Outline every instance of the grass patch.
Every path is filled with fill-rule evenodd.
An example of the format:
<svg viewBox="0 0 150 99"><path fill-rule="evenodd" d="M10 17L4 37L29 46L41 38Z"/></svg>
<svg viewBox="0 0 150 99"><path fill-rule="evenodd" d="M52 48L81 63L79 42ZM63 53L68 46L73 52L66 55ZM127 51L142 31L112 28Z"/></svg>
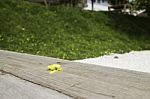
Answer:
<svg viewBox="0 0 150 99"><path fill-rule="evenodd" d="M126 15L117 14L104 12L97 12L85 11L78 9L71 8L65 7L53 7L47 8L41 5L32 3L26 2L22 0L1 0L0 3L0 49L34 54L55 57L59 58L72 60L77 59L81 59L91 57L95 57L111 53L121 53L128 52L132 50L150 50L150 18L143 18Z"/></svg>

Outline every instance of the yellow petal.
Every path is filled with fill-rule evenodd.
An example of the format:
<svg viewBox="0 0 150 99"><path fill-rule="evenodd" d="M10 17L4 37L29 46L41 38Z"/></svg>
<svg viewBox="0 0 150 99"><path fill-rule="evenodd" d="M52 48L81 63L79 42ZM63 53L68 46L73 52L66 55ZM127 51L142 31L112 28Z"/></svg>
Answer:
<svg viewBox="0 0 150 99"><path fill-rule="evenodd" d="M58 68L58 71L62 71L62 68Z"/></svg>
<svg viewBox="0 0 150 99"><path fill-rule="evenodd" d="M52 65L48 65L48 69L51 68L56 68L54 67L60 68L62 66L59 64L50 64Z"/></svg>
<svg viewBox="0 0 150 99"><path fill-rule="evenodd" d="M49 71L50 74L52 74L58 71L55 70L53 71Z"/></svg>

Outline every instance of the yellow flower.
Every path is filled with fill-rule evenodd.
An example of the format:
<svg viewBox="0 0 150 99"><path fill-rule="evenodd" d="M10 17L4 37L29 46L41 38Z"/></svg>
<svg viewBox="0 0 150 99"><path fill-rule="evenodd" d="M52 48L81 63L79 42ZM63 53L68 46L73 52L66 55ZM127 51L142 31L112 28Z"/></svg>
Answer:
<svg viewBox="0 0 150 99"><path fill-rule="evenodd" d="M23 31L25 31L25 28L22 28Z"/></svg>
<svg viewBox="0 0 150 99"><path fill-rule="evenodd" d="M62 68L60 64L50 64L52 65L48 65L48 70L50 74L52 74L56 72L62 71Z"/></svg>

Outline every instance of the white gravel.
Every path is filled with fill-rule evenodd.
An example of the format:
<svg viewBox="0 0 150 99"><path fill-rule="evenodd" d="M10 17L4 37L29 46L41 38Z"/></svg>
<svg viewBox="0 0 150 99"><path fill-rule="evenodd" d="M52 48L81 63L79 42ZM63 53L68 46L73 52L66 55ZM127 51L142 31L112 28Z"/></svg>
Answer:
<svg viewBox="0 0 150 99"><path fill-rule="evenodd" d="M78 62L92 64L99 65L109 67L124 69L132 70L137 71L150 73L150 51L146 50L148 51L133 51L129 53L121 54L114 54L102 56L101 57L91 58L81 60L77 60L74 62Z"/></svg>

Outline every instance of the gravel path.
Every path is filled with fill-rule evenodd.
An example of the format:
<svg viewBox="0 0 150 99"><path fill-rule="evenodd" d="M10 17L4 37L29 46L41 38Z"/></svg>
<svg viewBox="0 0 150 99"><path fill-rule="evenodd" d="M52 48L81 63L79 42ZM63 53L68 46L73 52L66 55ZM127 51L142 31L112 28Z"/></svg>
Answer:
<svg viewBox="0 0 150 99"><path fill-rule="evenodd" d="M78 62L92 64L104 66L109 67L111 67L125 69L144 72L150 73L150 51L146 50L148 51L133 51L129 53L121 54L114 54L102 56L101 57L91 58L81 60L77 60L74 62Z"/></svg>

